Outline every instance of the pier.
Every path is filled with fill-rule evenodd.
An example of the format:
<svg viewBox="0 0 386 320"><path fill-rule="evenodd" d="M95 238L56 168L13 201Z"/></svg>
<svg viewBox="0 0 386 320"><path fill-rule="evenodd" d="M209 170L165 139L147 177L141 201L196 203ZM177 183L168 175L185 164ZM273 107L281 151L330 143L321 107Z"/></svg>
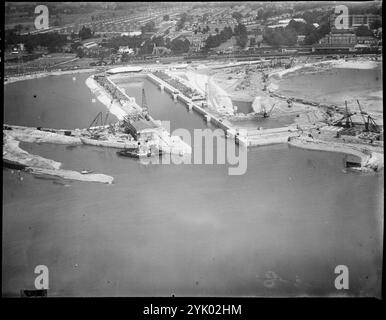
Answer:
<svg viewBox="0 0 386 320"><path fill-rule="evenodd" d="M197 103L201 103L201 101L194 101L183 94L169 84L163 80L159 78L152 73L148 73L147 78L161 89L161 88L172 95L173 99L181 101L186 104L189 110L193 110L203 116L203 118L207 120L208 123L213 123L218 127L223 129L226 131L232 128L230 124L224 123L224 120L210 113L204 108Z"/></svg>

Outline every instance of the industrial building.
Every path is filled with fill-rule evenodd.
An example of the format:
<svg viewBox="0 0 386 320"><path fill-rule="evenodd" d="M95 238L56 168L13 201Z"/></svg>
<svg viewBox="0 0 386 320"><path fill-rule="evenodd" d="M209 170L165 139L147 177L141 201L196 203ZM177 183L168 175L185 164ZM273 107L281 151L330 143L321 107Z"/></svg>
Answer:
<svg viewBox="0 0 386 320"><path fill-rule="evenodd" d="M126 128L129 134L130 134L138 141L150 141L154 139L155 137L156 132L158 129L158 127L153 121L140 118L139 119L131 120L127 122L126 123Z"/></svg>

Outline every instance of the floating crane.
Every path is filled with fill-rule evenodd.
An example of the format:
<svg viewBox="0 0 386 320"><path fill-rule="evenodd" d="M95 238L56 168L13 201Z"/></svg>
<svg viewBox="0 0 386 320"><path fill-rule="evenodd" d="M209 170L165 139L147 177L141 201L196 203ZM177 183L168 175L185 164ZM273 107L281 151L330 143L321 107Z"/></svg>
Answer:
<svg viewBox="0 0 386 320"><path fill-rule="evenodd" d="M95 123L95 126L99 126L98 125L99 120L100 122L101 127L103 124L103 113L101 112L100 111L90 124L87 130L90 131L90 129Z"/></svg>
<svg viewBox="0 0 386 320"><path fill-rule="evenodd" d="M103 113L101 112L100 111L90 124L87 130L90 134L92 139L98 139L100 136L101 128L98 129L94 128L94 130L91 130L92 127L103 126Z"/></svg>

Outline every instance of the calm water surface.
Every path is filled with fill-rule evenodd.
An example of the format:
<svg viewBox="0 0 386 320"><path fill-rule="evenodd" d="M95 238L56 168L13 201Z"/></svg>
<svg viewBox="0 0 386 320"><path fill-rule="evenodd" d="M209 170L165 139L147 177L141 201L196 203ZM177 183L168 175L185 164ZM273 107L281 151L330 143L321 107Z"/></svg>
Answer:
<svg viewBox="0 0 386 320"><path fill-rule="evenodd" d="M84 83L91 73L82 73L73 75L51 76L8 84L4 88L4 123L10 124L61 129L65 128L71 129L88 127L99 111L106 112L106 107L100 103ZM117 120L115 116L109 115L111 121Z"/></svg>

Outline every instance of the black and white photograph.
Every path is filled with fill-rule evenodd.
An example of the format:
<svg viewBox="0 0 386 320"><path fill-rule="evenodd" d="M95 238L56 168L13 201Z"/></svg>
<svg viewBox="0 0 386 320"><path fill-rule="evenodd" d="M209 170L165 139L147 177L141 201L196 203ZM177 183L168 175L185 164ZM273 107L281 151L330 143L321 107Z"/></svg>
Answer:
<svg viewBox="0 0 386 320"><path fill-rule="evenodd" d="M2 237L2 298L149 298L153 297L188 298L361 298L382 299L384 200L384 171L382 1L289 1L137 2L8 2L3 3L3 172ZM139 313L150 316L165 315L172 318L178 314L213 315L244 315L242 304L192 305L183 309L174 308L165 300L165 305L149 304Z"/></svg>

